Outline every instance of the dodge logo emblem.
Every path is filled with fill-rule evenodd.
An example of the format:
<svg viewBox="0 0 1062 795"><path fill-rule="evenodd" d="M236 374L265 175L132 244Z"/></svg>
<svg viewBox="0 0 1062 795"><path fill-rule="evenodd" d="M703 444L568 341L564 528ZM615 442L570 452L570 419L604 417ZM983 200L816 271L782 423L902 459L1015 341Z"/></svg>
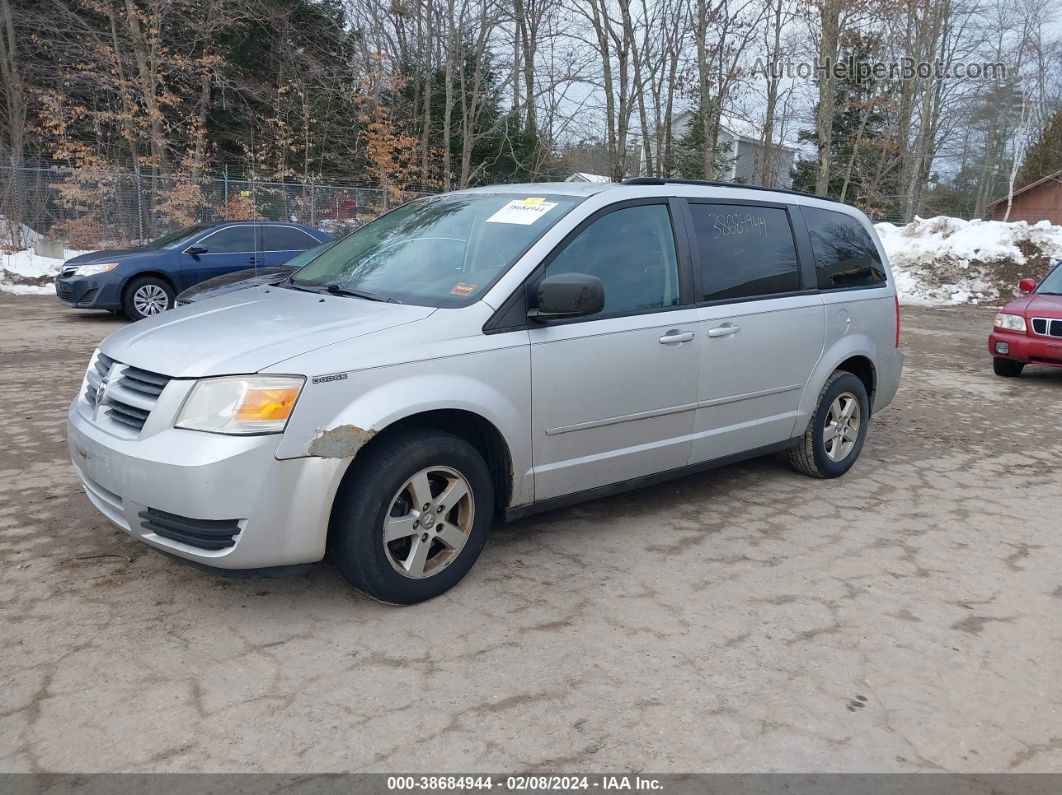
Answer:
<svg viewBox="0 0 1062 795"><path fill-rule="evenodd" d="M98 406L105 398L107 389L109 385L107 378L104 378L98 386L95 395L95 401Z"/></svg>

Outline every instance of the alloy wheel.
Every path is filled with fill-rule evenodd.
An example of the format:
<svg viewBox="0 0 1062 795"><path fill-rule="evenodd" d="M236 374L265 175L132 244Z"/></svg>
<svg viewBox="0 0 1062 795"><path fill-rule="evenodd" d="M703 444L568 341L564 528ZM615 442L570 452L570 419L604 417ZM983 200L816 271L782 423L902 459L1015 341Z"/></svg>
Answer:
<svg viewBox="0 0 1062 795"><path fill-rule="evenodd" d="M826 418L823 436L825 451L829 459L835 462L844 461L853 450L858 440L861 418L858 398L851 392L845 392L838 396L831 405Z"/></svg>
<svg viewBox="0 0 1062 795"><path fill-rule="evenodd" d="M161 286L154 284L144 284L133 293L133 305L137 312L143 316L149 316L158 314L168 308L168 297L166 292Z"/></svg>
<svg viewBox="0 0 1062 795"><path fill-rule="evenodd" d="M421 470L409 478L392 498L382 529L384 551L391 566L403 576L413 579L422 579L435 575L455 560L467 542L474 522L474 501L469 483L461 473L449 467L433 466Z"/></svg>

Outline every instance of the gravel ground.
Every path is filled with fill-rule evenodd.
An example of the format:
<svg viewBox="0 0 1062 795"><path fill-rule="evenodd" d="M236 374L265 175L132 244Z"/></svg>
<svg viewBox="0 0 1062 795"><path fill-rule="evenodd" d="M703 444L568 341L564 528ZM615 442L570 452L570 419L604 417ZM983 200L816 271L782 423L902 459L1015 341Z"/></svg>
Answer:
<svg viewBox="0 0 1062 795"><path fill-rule="evenodd" d="M993 377L984 345L991 309L904 310L907 370L896 402L875 419L861 460L844 479L823 482L796 475L777 459L763 459L499 527L472 574L453 593L405 610L382 606L353 593L327 563L296 576L234 579L202 574L135 543L101 517L84 496L66 457L65 413L94 345L123 321L67 311L46 298L0 296L0 394L7 409L0 430L0 771L743 771L1062 771L1062 490L1060 486L1062 371L1030 367L1019 381Z"/></svg>

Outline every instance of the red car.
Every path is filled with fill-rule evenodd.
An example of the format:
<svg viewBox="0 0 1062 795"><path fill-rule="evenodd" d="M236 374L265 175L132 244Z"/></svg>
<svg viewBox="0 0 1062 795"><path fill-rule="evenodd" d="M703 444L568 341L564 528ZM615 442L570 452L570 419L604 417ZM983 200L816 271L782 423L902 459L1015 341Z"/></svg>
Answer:
<svg viewBox="0 0 1062 795"><path fill-rule="evenodd" d="M1038 286L1033 279L1021 279L1019 289L1026 293L1006 304L996 316L993 329L989 337L988 348L993 357L994 372L999 376L1016 377L1020 375L1025 365L1030 363L1062 367L1062 262L1058 262Z"/></svg>

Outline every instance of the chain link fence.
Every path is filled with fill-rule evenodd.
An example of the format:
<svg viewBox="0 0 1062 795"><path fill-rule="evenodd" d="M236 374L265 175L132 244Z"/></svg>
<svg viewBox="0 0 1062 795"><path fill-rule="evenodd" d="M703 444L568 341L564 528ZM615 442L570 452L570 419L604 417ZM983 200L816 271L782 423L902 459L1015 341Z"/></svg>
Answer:
<svg viewBox="0 0 1062 795"><path fill-rule="evenodd" d="M286 220L305 224L338 236L353 230L397 204L428 193L389 191L374 187L329 184L276 182L251 179L164 177L134 172L114 172L27 166L5 166L0 168L0 249L10 252L51 243L59 247L87 250L138 245L193 223L207 223L228 220Z"/></svg>

